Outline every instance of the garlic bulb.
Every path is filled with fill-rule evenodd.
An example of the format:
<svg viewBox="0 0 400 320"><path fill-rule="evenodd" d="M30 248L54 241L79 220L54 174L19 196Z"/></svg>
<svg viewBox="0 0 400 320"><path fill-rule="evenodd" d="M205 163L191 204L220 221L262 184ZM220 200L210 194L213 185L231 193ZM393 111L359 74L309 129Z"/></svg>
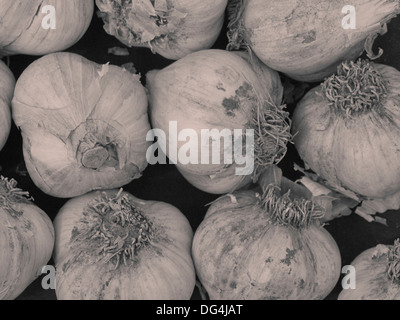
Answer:
<svg viewBox="0 0 400 320"><path fill-rule="evenodd" d="M59 197L73 197L95 189L119 187L139 177L147 165L146 152L148 145L145 138L150 126L147 113L147 98L145 90L139 80L139 76L131 73L120 67L111 65L99 65L76 54L68 53L53 53L38 59L27 68L18 79L12 104L13 118L16 124L21 130L23 141L23 153L28 172L35 184L47 194Z"/></svg>
<svg viewBox="0 0 400 320"><path fill-rule="evenodd" d="M131 194L121 190L94 191L67 201L54 219L56 237L53 257L56 265L56 295L59 300L190 300L195 287L195 272L191 254L191 247L193 232L190 223L182 212L168 203L138 199Z"/></svg>
<svg viewBox="0 0 400 320"><path fill-rule="evenodd" d="M107 33L114 36L128 47L146 47L166 58L176 60L192 52L210 48L216 41L221 31L225 16L225 9L227 5L227 0L95 0L105 24L104 28Z"/></svg>
<svg viewBox="0 0 400 320"><path fill-rule="evenodd" d="M400 239L396 239L393 244L388 245L384 244L379 244L374 247L369 248L360 253L351 263L356 273L356 282L355 288L351 288L343 289L338 296L338 300L400 300Z"/></svg>
<svg viewBox="0 0 400 320"><path fill-rule="evenodd" d="M333 75L325 80L321 85L310 90L297 105L294 111L293 118L292 132L294 136L294 144L300 156L307 166L330 185L338 190L343 189L353 192L362 200L379 200L380 204L386 203L386 209L398 209L400 205L400 156L399 151L400 129L400 71L388 65L373 63L366 60L360 60L356 62L343 62L338 68L337 74Z"/></svg>
<svg viewBox="0 0 400 320"><path fill-rule="evenodd" d="M340 251L333 237L323 226L320 220L325 215L325 210L311 200L303 198L303 191L295 184L284 178L277 167L271 167L272 175L262 175L258 182L261 193L254 190L240 190L219 198L211 204L204 219L196 230L193 240L192 253L198 278L212 300L313 300L324 299L334 288L340 276L341 258Z"/></svg>
<svg viewBox="0 0 400 320"><path fill-rule="evenodd" d="M42 268L50 261L54 246L55 240L55 231L51 220L47 214L34 203L28 193L17 187L17 181L0 176L0 250L1 254L0 265L0 300L11 300L17 297L37 278L41 275Z"/></svg>
<svg viewBox="0 0 400 320"><path fill-rule="evenodd" d="M11 126L11 101L14 90L15 82L15 77L11 71L4 62L0 60L0 150L2 149L7 141L10 132Z"/></svg>
<svg viewBox="0 0 400 320"><path fill-rule="evenodd" d="M386 33L386 24L400 12L400 2L390 0L355 0L350 2L346 0L312 0L308 1L286 0L232 0L229 5L229 15L228 36L230 40L229 49L249 48L268 66L287 75L296 80L310 82L317 82L334 73L338 64L345 60L353 60L360 56L365 49L370 59L380 56L381 52L377 55L372 52L372 44L377 35Z"/></svg>
<svg viewBox="0 0 400 320"><path fill-rule="evenodd" d="M161 151L168 156L170 160L190 183L199 189L210 193L221 194L233 191L251 182L264 165L280 162L286 153L287 142L291 139L290 130L290 120L287 113L281 105L283 88L278 73L258 61L256 57L251 57L246 53L236 53L215 49L208 49L193 53L182 58L162 70L152 70L146 74L146 85L149 91L150 115L153 128L162 130L166 136L158 136ZM181 159L190 153L190 159ZM189 141L187 137L182 137L188 133Z"/></svg>
<svg viewBox="0 0 400 320"><path fill-rule="evenodd" d="M70 47L80 40L87 30L93 17L94 9L94 0L48 0L44 1L38 0L0 0L0 15L1 26L0 33L0 55L26 54L31 55L41 55L64 50Z"/></svg>

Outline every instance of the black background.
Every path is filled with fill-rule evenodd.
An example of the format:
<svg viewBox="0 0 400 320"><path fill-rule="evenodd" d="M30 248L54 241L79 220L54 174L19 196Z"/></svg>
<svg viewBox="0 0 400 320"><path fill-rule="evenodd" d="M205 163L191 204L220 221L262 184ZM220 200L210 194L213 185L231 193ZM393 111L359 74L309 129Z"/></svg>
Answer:
<svg viewBox="0 0 400 320"><path fill-rule="evenodd" d="M155 165L147 167L141 178L124 187L125 190L142 199L164 201L175 206L183 212L189 220L194 231L202 220L207 209L206 205L218 197L198 190L189 184L179 173L173 165ZM392 244L394 240L400 236L400 214L394 210L381 215L387 219L387 226L374 222L370 223L355 214L331 221L326 227L338 244L342 258L342 265L347 265L361 252L379 243ZM108 49L115 46L124 47L119 41L105 33L102 21L95 14L88 30L82 39L66 51L78 53L95 62L103 64L108 62L117 65L133 62L136 69L143 77L149 70L162 68L173 62L151 53L149 49L143 48L129 48L130 56L117 56L108 54ZM22 140L19 132L14 125L6 145L0 153L1 175L16 179L20 187L29 191L35 200L35 203L47 213L51 219L55 217L59 209L67 200L55 198L42 193L33 183L25 171L22 153ZM388 32L375 41L374 50L380 47L384 50L384 55L375 62L388 64L400 70L400 18L395 18L388 25ZM41 286L42 277L38 277L17 299L24 300L56 300L55 290L44 290ZM17 79L29 64L40 57L21 55L10 56L9 66ZM288 178L296 178L293 168L293 162L301 164L293 145L289 145L287 155L279 165ZM213 48L224 49L227 44L225 27ZM326 300L335 300L341 289L341 279ZM201 300L199 293L196 288L192 300ZM290 103L287 107L289 112L293 111L295 103ZM308 84L309 88L318 84Z"/></svg>

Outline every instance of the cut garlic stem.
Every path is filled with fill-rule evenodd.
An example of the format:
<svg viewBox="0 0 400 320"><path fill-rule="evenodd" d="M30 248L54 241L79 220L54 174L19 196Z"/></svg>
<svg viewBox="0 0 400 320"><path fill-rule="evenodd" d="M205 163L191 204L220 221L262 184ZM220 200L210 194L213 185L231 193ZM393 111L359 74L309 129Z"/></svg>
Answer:
<svg viewBox="0 0 400 320"><path fill-rule="evenodd" d="M108 158L109 156L107 149L102 146L97 146L84 152L81 162L84 167L92 169L97 169L101 167Z"/></svg>

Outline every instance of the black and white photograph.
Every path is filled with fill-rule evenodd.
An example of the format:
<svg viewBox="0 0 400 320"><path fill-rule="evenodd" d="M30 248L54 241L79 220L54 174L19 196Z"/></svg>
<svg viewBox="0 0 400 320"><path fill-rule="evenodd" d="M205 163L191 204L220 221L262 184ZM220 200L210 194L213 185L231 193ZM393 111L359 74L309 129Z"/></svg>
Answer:
<svg viewBox="0 0 400 320"><path fill-rule="evenodd" d="M200 316L244 317L259 308L268 308L267 300L303 301L328 300L400 300L400 0L0 0L0 300L128 301L147 316L185 318Z"/></svg>

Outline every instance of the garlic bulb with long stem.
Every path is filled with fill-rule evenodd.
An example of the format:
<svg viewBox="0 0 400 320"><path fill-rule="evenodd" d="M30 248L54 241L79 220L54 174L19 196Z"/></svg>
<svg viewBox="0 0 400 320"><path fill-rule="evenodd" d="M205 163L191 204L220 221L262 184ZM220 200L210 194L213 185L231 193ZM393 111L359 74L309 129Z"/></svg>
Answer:
<svg viewBox="0 0 400 320"><path fill-rule="evenodd" d="M147 111L148 102L145 90L140 81L139 77L120 67L108 64L100 65L76 54L61 52L47 55L37 60L25 69L17 82L12 103L13 119L22 132L24 160L29 174L33 181L43 192L56 197L72 197L97 189L120 187L139 177L147 165L146 151L150 143L146 141L146 135L150 128Z"/></svg>

